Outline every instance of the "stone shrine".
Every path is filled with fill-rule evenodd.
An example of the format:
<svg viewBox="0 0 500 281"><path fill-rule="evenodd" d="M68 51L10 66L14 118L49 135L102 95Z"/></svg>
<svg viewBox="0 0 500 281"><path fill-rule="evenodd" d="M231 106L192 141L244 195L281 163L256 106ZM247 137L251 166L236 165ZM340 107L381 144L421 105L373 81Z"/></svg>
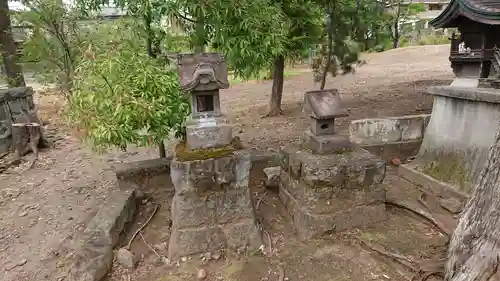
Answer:
<svg viewBox="0 0 500 281"><path fill-rule="evenodd" d="M363 149L354 147L345 136L335 133L334 127L334 118L347 116L340 106L340 98L337 92L330 90L306 92L306 107L305 112L310 112L311 121L309 130L305 132L306 140L301 147L287 146L280 151L281 172L280 177L279 197L292 217L300 238L305 239L313 238L330 233L337 232L378 222L386 219L385 201L386 192L382 182L385 176L385 161Z"/></svg>
<svg viewBox="0 0 500 281"><path fill-rule="evenodd" d="M404 165L409 169L430 176L437 180L445 182L457 192L468 194L473 190L473 184L480 175L488 156L489 149L494 141L500 115L500 50L496 47L500 46L500 2L485 0L452 0L447 8L440 15L430 22L435 28L457 28L460 34L452 37L449 59L456 78L450 86L438 86L430 87L426 90L426 94L432 95L433 101L432 115L426 128L420 151L412 163Z"/></svg>
<svg viewBox="0 0 500 281"><path fill-rule="evenodd" d="M188 121L186 131L187 136L186 140L188 149L210 148L227 145L232 141L232 127L223 116L220 106L219 89L225 89L229 87L227 66L222 56L217 53L191 53L187 54L177 54L178 71L180 78L180 90L191 95L191 104L192 112L191 117Z"/></svg>
<svg viewBox="0 0 500 281"><path fill-rule="evenodd" d="M308 109L307 112L309 114L310 122L309 130L307 130L305 134L313 153L321 154L330 153L352 148L352 145L348 138L348 137L335 133L335 118L344 117L348 116L347 112L340 107L340 97L338 91L332 90L306 91L305 98Z"/></svg>
<svg viewBox="0 0 500 281"><path fill-rule="evenodd" d="M260 231L256 224L249 186L249 177L251 166L250 152L231 146L232 127L224 118L220 111L219 89L228 87L227 76L227 67L222 56L215 53L205 53L201 54L179 54L179 71L182 90L191 91L193 112L187 127L186 153L199 156L196 160L183 158L176 154L171 163L170 171L175 190L172 206L172 231L170 239L168 256L172 260L177 260L184 256L226 249L241 251L249 248L258 249L262 243Z"/></svg>
<svg viewBox="0 0 500 281"><path fill-rule="evenodd" d="M451 45L449 58L453 71L457 77L452 85L462 87L478 87L478 78L489 78L496 76L500 73L500 66L494 56L494 51L496 46L500 46L500 37L497 36L500 31L500 4L498 1L484 0L451 0L446 9L434 19L429 22L434 28L457 28L460 34L459 35L453 34L451 38Z"/></svg>

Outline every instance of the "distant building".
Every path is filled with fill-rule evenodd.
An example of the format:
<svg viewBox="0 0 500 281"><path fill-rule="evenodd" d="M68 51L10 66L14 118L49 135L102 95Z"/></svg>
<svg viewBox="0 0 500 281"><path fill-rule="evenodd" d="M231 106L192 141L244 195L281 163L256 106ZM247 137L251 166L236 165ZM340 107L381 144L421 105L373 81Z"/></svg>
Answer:
<svg viewBox="0 0 500 281"><path fill-rule="evenodd" d="M496 48L500 45L500 2L495 0L452 0L448 7L437 17L429 23L436 28L458 28L460 35L453 34L451 41L450 55L449 57L455 74L459 77L488 78L493 72L495 76L500 76L500 50Z"/></svg>
<svg viewBox="0 0 500 281"><path fill-rule="evenodd" d="M419 13L413 17L405 20L402 24L411 24L414 28L427 29L429 28L429 22L435 18L444 11L449 4L451 0L403 0L401 6L407 6L411 4L423 4L425 11ZM392 7L388 4L387 9L389 12L392 11Z"/></svg>

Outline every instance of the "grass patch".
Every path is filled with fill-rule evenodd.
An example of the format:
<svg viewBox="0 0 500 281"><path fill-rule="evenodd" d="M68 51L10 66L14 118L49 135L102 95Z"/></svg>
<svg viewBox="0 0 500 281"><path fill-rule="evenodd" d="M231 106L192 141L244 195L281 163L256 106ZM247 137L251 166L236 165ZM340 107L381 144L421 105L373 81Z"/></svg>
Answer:
<svg viewBox="0 0 500 281"><path fill-rule="evenodd" d="M441 155L433 157L430 159L425 161L424 165L418 168L421 172L428 175L437 180L457 186L460 190L467 191L470 185L470 174L468 170L465 162L464 157L457 155L453 153L448 153L445 155Z"/></svg>

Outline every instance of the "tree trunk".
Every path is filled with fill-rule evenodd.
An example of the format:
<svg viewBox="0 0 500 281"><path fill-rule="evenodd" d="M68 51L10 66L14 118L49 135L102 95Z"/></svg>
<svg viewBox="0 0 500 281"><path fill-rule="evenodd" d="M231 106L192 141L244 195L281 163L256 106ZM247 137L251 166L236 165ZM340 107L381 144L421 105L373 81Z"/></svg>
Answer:
<svg viewBox="0 0 500 281"><path fill-rule="evenodd" d="M399 21L401 14L401 3L400 1L397 5L396 13L393 26L393 47L394 49L398 48L400 36L399 27Z"/></svg>
<svg viewBox="0 0 500 281"><path fill-rule="evenodd" d="M158 144L159 152L159 157L161 158L165 158L166 156L166 150L165 145L163 141L162 141Z"/></svg>
<svg viewBox="0 0 500 281"><path fill-rule="evenodd" d="M332 16L333 15L329 14L330 21L329 22L327 40L328 40L327 51L327 55L326 62L324 70L322 74L320 89L320 90L324 90L326 82L326 80L331 64L331 59L333 51L333 31L334 33L333 27L333 23Z"/></svg>
<svg viewBox="0 0 500 281"><path fill-rule="evenodd" d="M154 46L153 45L154 38L153 37L153 32L151 29L151 15L147 14L144 20L147 36L146 40L147 48L147 52L149 57L156 58L158 55L158 50L155 50ZM164 143L164 141L160 141L158 144L159 153L159 157L161 158L165 158L166 156L166 151Z"/></svg>
<svg viewBox="0 0 500 281"><path fill-rule="evenodd" d="M204 16L202 12L197 18L195 29L196 39L195 48L195 52L198 53L203 53L205 50L205 43L206 38L205 29Z"/></svg>
<svg viewBox="0 0 500 281"><path fill-rule="evenodd" d="M262 117L267 117L281 115L283 114L281 107L282 96L283 90L284 80L284 76L285 58L282 54L276 58L274 63L273 80L272 90L271 94L270 103L270 107L269 112Z"/></svg>
<svg viewBox="0 0 500 281"><path fill-rule="evenodd" d="M450 241L448 252L448 260L446 266L446 280L451 281L486 281L500 280L500 273L498 270L500 255L500 143L500 127L498 127L495 139L489 151L487 162L483 169L481 174L475 183L472 195L460 217L457 227L454 232Z"/></svg>
<svg viewBox="0 0 500 281"><path fill-rule="evenodd" d="M399 25L397 21L394 24L393 44L393 48L395 49L398 48L399 42Z"/></svg>
<svg viewBox="0 0 500 281"><path fill-rule="evenodd" d="M2 56L4 66L5 74L7 78L7 82L10 87L18 87L25 86L24 76L21 68L18 62L18 58L16 46L11 32L11 25L10 14L7 0L0 0L0 49Z"/></svg>

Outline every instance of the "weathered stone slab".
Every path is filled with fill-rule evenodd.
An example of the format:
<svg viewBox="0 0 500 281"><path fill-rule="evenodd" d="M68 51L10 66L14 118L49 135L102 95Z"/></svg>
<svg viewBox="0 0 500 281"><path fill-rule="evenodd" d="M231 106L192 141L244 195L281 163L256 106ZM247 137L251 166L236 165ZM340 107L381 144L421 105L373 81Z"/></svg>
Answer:
<svg viewBox="0 0 500 281"><path fill-rule="evenodd" d="M304 240L316 238L326 234L344 231L350 229L383 221L387 219L385 204L363 205L355 206L351 208L333 213L327 214L315 213L305 209L286 189L280 189L279 196L281 200L292 217L296 229L299 237Z"/></svg>
<svg viewBox="0 0 500 281"><path fill-rule="evenodd" d="M381 183L385 176L385 164L383 160L367 151L363 149L357 148L344 153L323 155L312 154L310 151L287 146L280 151L280 164L283 170L290 173L292 177L300 179L310 186L315 186L316 184L331 185L343 184L352 187L359 186L363 188L372 185ZM348 183L344 182L351 181Z"/></svg>
<svg viewBox="0 0 500 281"><path fill-rule="evenodd" d="M279 195L287 210L292 217L300 238L306 239L321 235L327 232L336 232L386 220L385 205L386 190L381 184L385 176L385 164L383 160L365 150L357 148L341 154L316 155L307 150L300 150L290 146L285 148L280 152L281 160L281 167Z"/></svg>
<svg viewBox="0 0 500 281"><path fill-rule="evenodd" d="M136 209L135 191L138 187L130 183L131 186L123 190L112 190L108 196L108 202L102 206L83 232L79 237L73 264L72 264L68 274L68 280L83 281L98 281L103 279L108 273L111 268L113 261L113 249L119 241L120 235L127 224L133 220Z"/></svg>
<svg viewBox="0 0 500 281"><path fill-rule="evenodd" d="M232 137L232 125L228 124L223 118L208 117L208 118L193 119L188 122L190 122L186 127L186 137L187 147L190 149L203 149L221 147L230 144Z"/></svg>
<svg viewBox="0 0 500 281"><path fill-rule="evenodd" d="M250 191L248 187L251 164L251 157L249 152L239 151L230 156L194 161L179 161L174 159L171 164L171 175L175 188L175 193L172 204L172 231L168 255L170 259L175 260L184 256L227 248L238 249L244 247L258 248L262 243L259 230L256 225Z"/></svg>
<svg viewBox="0 0 500 281"><path fill-rule="evenodd" d="M174 190L170 175L170 164L172 159L170 156L165 158L159 158L120 164L116 167L115 172L118 182L118 186L122 189L130 188L130 183L137 185L142 190L157 190L160 192L165 192L173 194Z"/></svg>
<svg viewBox="0 0 500 281"><path fill-rule="evenodd" d="M350 141L348 137L339 134L327 135L315 135L310 131L306 131L305 134L312 152L316 154L321 154L338 153L344 151L344 150L353 148L353 144Z"/></svg>
<svg viewBox="0 0 500 281"><path fill-rule="evenodd" d="M430 114L423 114L421 115L412 115L382 118L375 118L363 119L351 121L349 129L350 139L353 142L360 145L372 145L390 143L407 141L422 140L425 130L430 119Z"/></svg>

